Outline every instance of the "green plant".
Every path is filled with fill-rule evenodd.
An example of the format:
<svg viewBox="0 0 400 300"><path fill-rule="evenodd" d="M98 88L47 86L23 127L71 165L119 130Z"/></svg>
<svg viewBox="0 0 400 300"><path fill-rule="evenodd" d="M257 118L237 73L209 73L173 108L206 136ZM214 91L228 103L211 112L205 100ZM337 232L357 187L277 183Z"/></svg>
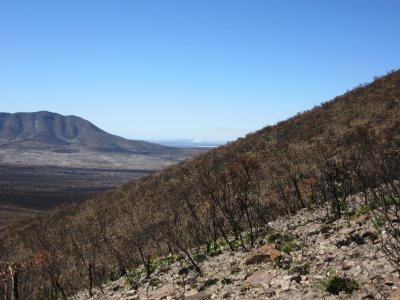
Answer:
<svg viewBox="0 0 400 300"><path fill-rule="evenodd" d="M136 289L139 287L140 281L143 273L145 272L143 268L136 268L128 270L125 276L125 283L131 287L131 288Z"/></svg>
<svg viewBox="0 0 400 300"><path fill-rule="evenodd" d="M250 233L249 235L249 233L245 233L244 235L243 233L242 239L244 244L247 245L251 243Z"/></svg>
<svg viewBox="0 0 400 300"><path fill-rule="evenodd" d="M288 254L289 254L294 250L295 246L295 244L291 241L287 241L289 242L284 242L283 244L278 247L280 251L284 252Z"/></svg>
<svg viewBox="0 0 400 300"><path fill-rule="evenodd" d="M235 250L235 251L239 249L242 245L241 246L241 241L239 240L234 240L232 243L233 247Z"/></svg>
<svg viewBox="0 0 400 300"><path fill-rule="evenodd" d="M294 250L296 246L291 236L282 234L280 233L272 233L274 234L270 234L267 238L268 243L276 243L277 245L277 249L288 254Z"/></svg>
<svg viewBox="0 0 400 300"><path fill-rule="evenodd" d="M149 285L153 287L157 287L160 282L160 280L156 277L152 277L149 281Z"/></svg>
<svg viewBox="0 0 400 300"><path fill-rule="evenodd" d="M330 233L328 232L332 229L331 225L327 224L323 224L321 227L320 232L323 234Z"/></svg>
<svg viewBox="0 0 400 300"><path fill-rule="evenodd" d="M177 255L170 253L169 254L165 256L158 259L158 264L161 266L166 267L164 266L169 266L176 261L177 257Z"/></svg>
<svg viewBox="0 0 400 300"><path fill-rule="evenodd" d="M371 207L367 204L360 206L356 212L356 214L357 216L369 214L371 210Z"/></svg>
<svg viewBox="0 0 400 300"><path fill-rule="evenodd" d="M384 204L391 206L394 205L398 205L398 199L395 199L397 198L393 196L395 195L393 195L389 193L390 194L386 194L384 198Z"/></svg>
<svg viewBox="0 0 400 300"><path fill-rule="evenodd" d="M111 271L108 273L108 278L110 281L114 281L120 278L124 275L124 270L120 269L115 269L117 270Z"/></svg>
<svg viewBox="0 0 400 300"><path fill-rule="evenodd" d="M112 291L116 292L117 291L122 287L120 285L116 285L112 287Z"/></svg>
<svg viewBox="0 0 400 300"><path fill-rule="evenodd" d="M309 274L310 268L310 264L307 262L302 262L304 263L295 264L291 264L289 272L290 273L292 274L305 275Z"/></svg>
<svg viewBox="0 0 400 300"><path fill-rule="evenodd" d="M268 235L267 239L268 243L275 243L280 244L284 242L288 242L292 241L292 238L290 236L279 233L273 233L269 235Z"/></svg>
<svg viewBox="0 0 400 300"><path fill-rule="evenodd" d="M348 208L348 204L346 199L345 197L343 198L344 197L339 197L339 203L340 209L342 212L346 212Z"/></svg>
<svg viewBox="0 0 400 300"><path fill-rule="evenodd" d="M186 277L189 273L189 268L187 267L183 267L178 271L178 275L183 276L181 277Z"/></svg>
<svg viewBox="0 0 400 300"><path fill-rule="evenodd" d="M196 252L193 254L193 258L195 262L202 262L206 260L206 255L197 251L198 252Z"/></svg>
<svg viewBox="0 0 400 300"><path fill-rule="evenodd" d="M366 244L365 243L365 237L367 236L356 234L358 233L353 233L355 234L350 234L350 235L345 237L345 239L337 241L335 244L337 248L341 248L342 246L346 246L346 247L354 243L358 245Z"/></svg>
<svg viewBox="0 0 400 300"><path fill-rule="evenodd" d="M375 241L375 240L379 239L379 234L376 232L369 231L365 232L362 236L364 239L367 238L371 240L371 241Z"/></svg>
<svg viewBox="0 0 400 300"><path fill-rule="evenodd" d="M218 281L218 279L216 278L211 278L207 280L198 290L199 292L204 291L209 287L217 283Z"/></svg>
<svg viewBox="0 0 400 300"><path fill-rule="evenodd" d="M292 262L291 258L288 259L283 257L284 256L277 256L273 262L273 266L276 270L277 269L289 270Z"/></svg>
<svg viewBox="0 0 400 300"><path fill-rule="evenodd" d="M269 243L273 243L277 241L277 240L281 238L282 235L279 233L272 233L268 235L267 238L267 242Z"/></svg>
<svg viewBox="0 0 400 300"><path fill-rule="evenodd" d="M158 265L158 260L156 259L151 259L149 262L149 269L150 273L153 273L156 269Z"/></svg>
<svg viewBox="0 0 400 300"><path fill-rule="evenodd" d="M242 248L246 248L246 245L249 245L251 243L250 234L248 233L243 234L241 241L240 239L238 239L233 241L232 244L235 251ZM242 244L243 242L243 246Z"/></svg>
<svg viewBox="0 0 400 300"><path fill-rule="evenodd" d="M400 201L392 194L387 192L381 191L380 193L375 196L375 199L374 208L376 207L380 208L385 207L396 205L399 205L398 201Z"/></svg>
<svg viewBox="0 0 400 300"><path fill-rule="evenodd" d="M355 279L347 277L341 277L336 274L336 272L328 271L327 274L326 278L320 282L325 290L330 293L336 295L337 295L341 292L344 292L349 294L353 292L354 291L359 289L359 285Z"/></svg>
<svg viewBox="0 0 400 300"><path fill-rule="evenodd" d="M232 279L228 278L229 277L224 277L221 282L223 285L228 285L233 283Z"/></svg>
<svg viewBox="0 0 400 300"><path fill-rule="evenodd" d="M371 222L373 227L379 227L383 225L383 221L381 217L377 216L375 218L374 216L371 220Z"/></svg>
<svg viewBox="0 0 400 300"><path fill-rule="evenodd" d="M311 208L315 202L315 197L314 193L310 192L308 193L306 193L305 200L305 204L307 208Z"/></svg>
<svg viewBox="0 0 400 300"><path fill-rule="evenodd" d="M215 256L221 254L223 249L227 248L225 247L227 246L225 241L221 239L219 239L215 241L210 241L207 243L207 247L206 252L211 256Z"/></svg>

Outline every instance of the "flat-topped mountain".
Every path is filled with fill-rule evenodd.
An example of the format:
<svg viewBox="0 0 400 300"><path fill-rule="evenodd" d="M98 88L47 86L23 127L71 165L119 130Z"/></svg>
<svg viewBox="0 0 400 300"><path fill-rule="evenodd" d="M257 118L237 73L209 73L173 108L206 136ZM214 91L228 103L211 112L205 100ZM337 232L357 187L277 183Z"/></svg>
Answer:
<svg viewBox="0 0 400 300"><path fill-rule="evenodd" d="M0 113L0 147L28 149L35 149L50 148L54 150L75 150L82 148L103 151L117 151L141 153L151 153L163 151L171 151L171 148L155 144L142 141L137 141L125 139L105 132L88 121L76 116L63 116L59 114L45 111L29 113Z"/></svg>

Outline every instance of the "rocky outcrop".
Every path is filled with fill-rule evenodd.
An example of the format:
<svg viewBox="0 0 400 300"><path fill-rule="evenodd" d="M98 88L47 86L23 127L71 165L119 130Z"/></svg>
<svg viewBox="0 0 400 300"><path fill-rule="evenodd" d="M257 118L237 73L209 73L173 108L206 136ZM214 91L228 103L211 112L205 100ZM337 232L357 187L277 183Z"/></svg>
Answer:
<svg viewBox="0 0 400 300"><path fill-rule="evenodd" d="M200 264L204 274L201 278L191 271L184 276L178 275L184 261L173 262L167 269L158 268L151 279L144 279L137 290L132 290L124 282L123 278L104 287L105 294L97 293L94 299L297 299L399 299L400 279L395 269L380 250L379 233L370 218L366 215L359 216L355 214L332 222L326 222L324 209L312 211L303 210L294 216L277 220L268 224L269 230L257 242L259 247L252 251L231 251L227 249L218 255L209 257ZM291 236L290 247L269 243L277 232L281 238L285 234ZM347 291L341 289L335 294L337 286L344 283L351 285ZM76 298L84 300L89 298L82 292ZM282 247L287 253L283 252Z"/></svg>
<svg viewBox="0 0 400 300"><path fill-rule="evenodd" d="M272 262L276 260L277 258L281 256L281 252L280 251L276 249L276 244L267 244L253 250L251 254L246 258L245 263L247 265L251 265L258 264L266 262Z"/></svg>

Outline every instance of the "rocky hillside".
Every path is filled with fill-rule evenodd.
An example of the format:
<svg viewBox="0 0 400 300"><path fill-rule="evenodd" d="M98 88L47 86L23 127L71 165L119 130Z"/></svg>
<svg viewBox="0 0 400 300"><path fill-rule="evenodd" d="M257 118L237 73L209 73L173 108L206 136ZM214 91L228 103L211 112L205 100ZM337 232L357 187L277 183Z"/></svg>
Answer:
<svg viewBox="0 0 400 300"><path fill-rule="evenodd" d="M51 147L57 150L72 151L81 148L91 149L101 151L117 151L143 153L173 152L173 149L148 142L128 140L105 132L88 121L76 116L63 116L58 114L45 111L31 113L17 113L13 114L5 113L0 113L0 147L31 149L47 149Z"/></svg>
<svg viewBox="0 0 400 300"><path fill-rule="evenodd" d="M381 248L379 230L376 226L376 221L355 196L349 203L353 203L346 216L328 223L325 209L309 210L303 209L290 218L285 217L268 223L259 239L254 250L239 248L235 251L230 251L222 241L214 248L197 257L203 272L201 276L189 268L184 260L173 261L170 256L152 260L154 271L147 279L143 264L120 279L104 285L103 291L96 290L92 298L85 293L78 294L76 298L80 300L99 299L188 299L195 300L218 299L392 299L400 299L400 280L396 270L391 265Z"/></svg>
<svg viewBox="0 0 400 300"><path fill-rule="evenodd" d="M298 210L326 207L326 223L339 222L345 215L350 195L361 194L372 208L387 208L386 216L395 216L400 207L399 187L392 184L400 178L400 104L400 70L374 80L371 84L361 86L319 106L273 126L269 126L225 146L216 148L196 157L97 196L79 205L64 207L13 230L5 231L0 242L0 257L5 263L3 269L11 265L18 266L20 290L26 298L64 298L84 289L93 290L109 280L128 274L135 285L137 265L144 264L148 273L152 271L152 259L166 255L182 255L191 263L177 275L189 277L189 267L201 274L207 271L196 263L197 253L192 250L206 244L208 249L214 249L220 240L232 251L239 247L258 248L260 229L278 217L294 215ZM342 251L340 247L316 239L316 246L325 245L324 251ZM352 279L333 277L333 281L343 285L359 286ZM389 231L394 249L398 246L396 226ZM293 245L274 250L282 252L298 249ZM368 234L354 239L369 242ZM379 226L395 224L389 218ZM392 261L400 261L399 256L392 252ZM211 277L207 285L220 286L222 281L215 285ZM346 230L339 226L330 233L335 237L335 230ZM316 262L310 261L311 275ZM310 236L304 244L312 247ZM329 264L327 260L318 270ZM296 244L302 240L294 237ZM300 226L291 219L292 225ZM345 271L339 266L337 272ZM288 231L285 235L296 234Z"/></svg>

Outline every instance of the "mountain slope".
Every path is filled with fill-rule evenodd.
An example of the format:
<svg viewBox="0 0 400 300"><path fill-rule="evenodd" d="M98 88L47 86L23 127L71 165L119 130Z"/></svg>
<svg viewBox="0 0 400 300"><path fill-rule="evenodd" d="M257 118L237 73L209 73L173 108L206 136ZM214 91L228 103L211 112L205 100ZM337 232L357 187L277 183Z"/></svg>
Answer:
<svg viewBox="0 0 400 300"><path fill-rule="evenodd" d="M81 201L111 188L175 163L188 158L204 150L198 149L168 147L142 141L128 140L105 132L84 119L74 116L65 116L43 111L34 113L18 113L12 114L0 113L0 206L36 209L48 209L65 202L72 202Z"/></svg>
<svg viewBox="0 0 400 300"><path fill-rule="evenodd" d="M63 116L52 112L40 111L42 112L9 114L7 113L0 113L0 147L17 148L28 148L26 149L39 148L74 149L83 148L101 151L122 151L144 153L167 151L169 148L146 142L128 140L108 133L100 129L91 123L79 117L73 116Z"/></svg>
<svg viewBox="0 0 400 300"><path fill-rule="evenodd" d="M205 255L201 264L204 274L200 278L193 270L179 277L182 261L165 263L165 259L153 260L156 266L151 280L146 279L146 273L139 271L144 269L143 265L137 267L139 287L132 286L132 282L123 278L105 284L102 290L98 289L94 291L95 296L91 297L84 291L75 296L77 300L102 299L128 299L132 298L153 300L164 299L185 299L288 299L298 300L331 299L337 298L328 291L335 289L345 289L339 299L378 299L383 296L387 299L393 299L390 295L399 295L400 280L395 269L381 251L378 236L378 231L373 225L373 220L366 214L336 220L328 225L320 222L325 216L324 208L311 211L303 209L289 218L283 217L269 223L269 232L257 241L260 247L252 251L230 251L227 245L220 244L217 253ZM353 285L347 289L328 280L333 270L337 270L337 278L353 279ZM362 211L359 203L355 203L351 210ZM181 284L173 284L181 278L185 278ZM272 253L280 260L271 259ZM365 255L368 253L375 253L378 255ZM375 278L372 284L370 277Z"/></svg>
<svg viewBox="0 0 400 300"><path fill-rule="evenodd" d="M191 160L167 168L161 171L100 195L80 205L69 206L21 227L17 235L12 232L4 241L3 261L16 262L27 265L41 255L46 256L41 262L23 270L27 280L24 289L39 298L43 293L68 294L87 287L90 293L92 288L102 282L127 272L133 276L132 268L142 262L151 276L151 258L169 254L183 257L181 275L190 270L202 274L198 261L203 254L199 245L206 245L206 249L215 249L221 240L233 251L238 248L248 249L243 240L255 247L254 241L263 234L260 228L267 228L266 224L280 215L291 215L300 209L323 206L326 214L320 221L328 223L345 215L349 195L360 193L365 197L375 195L370 189L389 184L400 177L400 104L400 71L376 79L372 84L357 88L320 106L289 119L251 134L228 145L214 149ZM399 193L393 193L389 199L397 199ZM50 270L58 276L52 278L48 275ZM364 203L370 203L371 199L364 198ZM35 282L30 280L35 273Z"/></svg>

